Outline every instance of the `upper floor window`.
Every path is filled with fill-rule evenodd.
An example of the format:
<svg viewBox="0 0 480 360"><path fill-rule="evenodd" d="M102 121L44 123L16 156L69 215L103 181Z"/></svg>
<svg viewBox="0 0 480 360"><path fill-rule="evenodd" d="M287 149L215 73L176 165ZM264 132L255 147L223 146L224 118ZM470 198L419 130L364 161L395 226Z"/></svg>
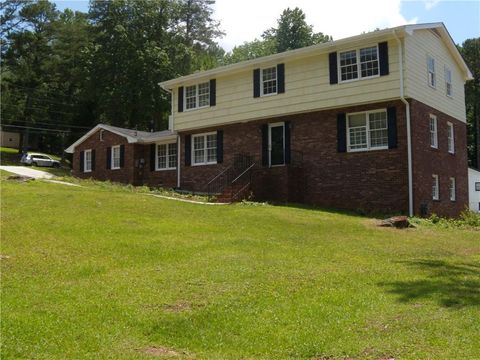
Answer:
<svg viewBox="0 0 480 360"><path fill-rule="evenodd" d="M445 77L446 91L446 95L450 97L452 96L452 74L451 70L447 67L445 67Z"/></svg>
<svg viewBox="0 0 480 360"><path fill-rule="evenodd" d="M104 129L100 130L99 135L99 140L102 141L104 140L104 130L102 130Z"/></svg>
<svg viewBox="0 0 480 360"><path fill-rule="evenodd" d="M388 129L387 114L386 110L378 110L374 111L350 114L347 115L347 125L348 129L347 131L348 151L356 151L367 150L384 149L388 149Z"/></svg>
<svg viewBox="0 0 480 360"><path fill-rule="evenodd" d="M454 128L452 123L448 122L447 124L448 148L448 152L452 154L454 154L455 150L454 139Z"/></svg>
<svg viewBox="0 0 480 360"><path fill-rule="evenodd" d="M378 46L373 46L344 52L340 52L339 62L340 60L340 75L341 81L345 81L354 80L360 78L366 78L379 75ZM360 73L357 69L360 64Z"/></svg>
<svg viewBox="0 0 480 360"><path fill-rule="evenodd" d="M438 148L438 142L437 123L437 118L436 116L431 114L430 117L430 143L432 148Z"/></svg>
<svg viewBox="0 0 480 360"><path fill-rule="evenodd" d="M85 150L84 155L84 172L91 172L92 170L92 151L90 148L89 150Z"/></svg>
<svg viewBox="0 0 480 360"><path fill-rule="evenodd" d="M186 86L184 89L185 93L185 109L188 110L199 108L208 107L210 104L210 82L206 82L190 86Z"/></svg>
<svg viewBox="0 0 480 360"><path fill-rule="evenodd" d="M198 165L217 164L217 132L209 133L194 135L192 135L192 153L193 165Z"/></svg>
<svg viewBox="0 0 480 360"><path fill-rule="evenodd" d="M432 199L435 200L439 200L439 180L438 175L432 175Z"/></svg>
<svg viewBox="0 0 480 360"><path fill-rule="evenodd" d="M170 143L168 144L157 144L157 160L156 169L158 170L175 169L177 161L177 143Z"/></svg>
<svg viewBox="0 0 480 360"><path fill-rule="evenodd" d="M434 88L436 87L436 83L435 66L435 60L433 57L429 56L427 58L427 62L428 80L428 85Z"/></svg>
<svg viewBox="0 0 480 360"><path fill-rule="evenodd" d="M117 146L112 146L111 151L111 169L120 169L120 145L115 145Z"/></svg>
<svg viewBox="0 0 480 360"><path fill-rule="evenodd" d="M261 87L262 91L262 95L278 94L277 93L277 68L276 66L274 67L266 68L261 70L261 75L262 85Z"/></svg>

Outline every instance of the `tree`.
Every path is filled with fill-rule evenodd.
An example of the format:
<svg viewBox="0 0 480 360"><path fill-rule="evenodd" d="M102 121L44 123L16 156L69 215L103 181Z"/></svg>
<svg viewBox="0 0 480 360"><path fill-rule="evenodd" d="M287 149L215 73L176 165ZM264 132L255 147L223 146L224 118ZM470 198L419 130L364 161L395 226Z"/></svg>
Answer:
<svg viewBox="0 0 480 360"><path fill-rule="evenodd" d="M230 53L226 54L225 59L225 63L233 63L256 58L308 46L333 40L331 36L313 32L313 26L306 23L305 14L300 8L296 7L294 10L288 8L283 11L280 17L277 21L277 27L266 30L262 35L261 40L256 39L251 42L247 42L234 48Z"/></svg>
<svg viewBox="0 0 480 360"><path fill-rule="evenodd" d="M465 40L459 49L467 64L472 72L474 79L466 83L465 88L465 96L467 120L468 140L468 152L469 164L480 169L480 38L473 38Z"/></svg>

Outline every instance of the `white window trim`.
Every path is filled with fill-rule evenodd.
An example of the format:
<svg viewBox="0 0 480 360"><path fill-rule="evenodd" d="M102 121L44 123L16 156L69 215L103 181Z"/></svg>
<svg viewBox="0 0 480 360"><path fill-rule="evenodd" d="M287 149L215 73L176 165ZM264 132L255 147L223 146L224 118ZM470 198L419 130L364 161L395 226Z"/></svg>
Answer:
<svg viewBox="0 0 480 360"><path fill-rule="evenodd" d="M438 149L438 123L437 116L430 114L429 117L429 127L430 143L430 147L436 149ZM431 139L432 130L431 129L431 120L434 120L435 126L435 133L434 131L435 137L435 142L436 143L432 144Z"/></svg>
<svg viewBox="0 0 480 360"><path fill-rule="evenodd" d="M268 151L269 167L274 167L285 166L285 122L279 122L275 123L269 123L268 126ZM279 127L282 126L283 130L283 150L284 154L283 158L283 162L282 164L278 164L272 165L271 157L272 147L271 129L274 127Z"/></svg>
<svg viewBox="0 0 480 360"><path fill-rule="evenodd" d="M432 190L432 199L436 201L440 199L439 179L438 175L434 174L432 175L432 179L434 179L436 184L435 186L436 188L436 195L435 193L434 195ZM433 188L431 189L433 190Z"/></svg>
<svg viewBox="0 0 480 360"><path fill-rule="evenodd" d="M338 83L347 83L362 80L370 79L380 77L380 64L379 51L378 44L372 44L367 46L363 46L360 48L349 49L349 50L338 51L337 62L337 73ZM378 73L377 75L373 75L365 77L361 77L360 50L366 48L370 48L372 47L376 47L377 51ZM341 75L340 54L345 52L349 52L352 51L356 51L357 69L357 78L354 79L344 80L341 79Z"/></svg>
<svg viewBox="0 0 480 360"><path fill-rule="evenodd" d="M209 162L207 161L206 160L208 156L207 151L207 136L210 135L215 135L218 133L215 131L211 132L210 132L192 135L191 140L191 166L197 166L212 165L217 164L217 160ZM198 137L204 137L204 151L205 149L204 156L204 162L198 163L195 162L195 158L194 153L195 149L194 148L194 139Z"/></svg>
<svg viewBox="0 0 480 360"><path fill-rule="evenodd" d="M447 134L448 152L451 154L455 154L455 132L453 123L449 122L447 122ZM451 138L449 137L450 131L451 128ZM451 143L451 147L450 149L450 145Z"/></svg>
<svg viewBox="0 0 480 360"><path fill-rule="evenodd" d="M83 156L84 156L83 163L83 168L84 166L83 172L87 173L88 172L92 172L92 149L87 149L89 150L85 150ZM87 153L91 154L90 155L90 169L87 169Z"/></svg>
<svg viewBox="0 0 480 360"><path fill-rule="evenodd" d="M437 74L436 67L436 62L434 57L428 54L427 55L427 82L429 87L436 90L437 81L437 77L436 72ZM433 61L434 68L433 69L433 75L434 83L433 86L430 82L429 76L430 72L429 67L429 59L432 59Z"/></svg>
<svg viewBox="0 0 480 360"><path fill-rule="evenodd" d="M211 92L210 85L210 80L203 82L196 83L198 84L193 84L184 86L183 91L184 95L183 96L183 108L184 112L192 111L196 110L210 107L210 90ZM200 106L199 105L199 85L202 84L208 84L209 89L208 96L209 101L208 105ZM195 92L196 106L192 108L187 109L187 105L186 98L187 100L186 91L187 87L193 87L191 86L195 86Z"/></svg>
<svg viewBox="0 0 480 360"><path fill-rule="evenodd" d="M273 96L278 94L278 69L276 65L272 66L271 66L263 68L260 69L260 96L263 97ZM275 74L276 88L276 92L272 93L264 94L264 89L263 85L264 81L263 78L263 74L264 70L268 69L272 69L270 68L275 68ZM268 80L271 81L273 80Z"/></svg>
<svg viewBox="0 0 480 360"><path fill-rule="evenodd" d="M387 133L388 131L388 116L387 109L375 109L377 110L365 111L355 112L346 114L346 121L347 143L347 152L363 152L367 151L386 150L389 148L388 145L380 147L371 147L370 133L369 114L383 112L385 112L387 116ZM361 149L350 149L350 138L349 123L348 118L352 115L356 115L358 114L366 114L367 148Z"/></svg>
<svg viewBox="0 0 480 360"><path fill-rule="evenodd" d="M100 141L104 141L104 131L102 128L99 133L99 139Z"/></svg>
<svg viewBox="0 0 480 360"><path fill-rule="evenodd" d="M173 141L169 141L171 142L165 142L155 143L155 171L159 171L174 170L177 168L176 165L174 167L170 167L169 164L169 159L171 155L170 155L168 150L170 144L174 144L177 142ZM158 162L158 146L161 145L166 145L166 167L164 168L160 168ZM178 158L178 146L176 147L177 151L176 157L177 156ZM174 162L177 163L177 162L178 161Z"/></svg>
<svg viewBox="0 0 480 360"><path fill-rule="evenodd" d="M453 75L451 70L450 67L449 67L445 65L445 93L447 97L452 98L453 98ZM451 93L449 95L448 92L448 85L446 84L450 84ZM450 82L447 81L448 77L447 76L447 72L450 73Z"/></svg>
<svg viewBox="0 0 480 360"><path fill-rule="evenodd" d="M454 202L455 200L456 202L456 181L454 177L451 177L450 180L450 186L449 190L450 194L450 201Z"/></svg>
<svg viewBox="0 0 480 360"><path fill-rule="evenodd" d="M120 145L116 145L111 147L111 170L117 170L121 168L120 166L121 158ZM114 167L114 149L117 148L118 148L119 154L119 165L118 167Z"/></svg>

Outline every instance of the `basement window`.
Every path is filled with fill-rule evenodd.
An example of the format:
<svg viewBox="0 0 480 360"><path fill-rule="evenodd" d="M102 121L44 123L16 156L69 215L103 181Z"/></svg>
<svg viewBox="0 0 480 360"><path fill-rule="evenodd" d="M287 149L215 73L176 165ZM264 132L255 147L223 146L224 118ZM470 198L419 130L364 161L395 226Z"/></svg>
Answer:
<svg viewBox="0 0 480 360"><path fill-rule="evenodd" d="M455 201L456 199L456 182L454 177L450 178L450 185L449 189L450 193L450 199L451 201Z"/></svg>
<svg viewBox="0 0 480 360"><path fill-rule="evenodd" d="M439 200L439 180L438 175L434 175L436 174L432 175L432 199L435 200Z"/></svg>

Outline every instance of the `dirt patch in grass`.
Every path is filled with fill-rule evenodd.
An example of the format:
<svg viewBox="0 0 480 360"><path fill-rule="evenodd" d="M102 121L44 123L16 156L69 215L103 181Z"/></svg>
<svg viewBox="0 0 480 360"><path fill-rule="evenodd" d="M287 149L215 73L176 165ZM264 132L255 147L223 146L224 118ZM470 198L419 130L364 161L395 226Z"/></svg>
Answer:
<svg viewBox="0 0 480 360"><path fill-rule="evenodd" d="M152 346L154 347L150 347L143 350L143 353L153 356L165 358L195 358L192 355L187 353L188 352L178 350L171 348L160 346Z"/></svg>

